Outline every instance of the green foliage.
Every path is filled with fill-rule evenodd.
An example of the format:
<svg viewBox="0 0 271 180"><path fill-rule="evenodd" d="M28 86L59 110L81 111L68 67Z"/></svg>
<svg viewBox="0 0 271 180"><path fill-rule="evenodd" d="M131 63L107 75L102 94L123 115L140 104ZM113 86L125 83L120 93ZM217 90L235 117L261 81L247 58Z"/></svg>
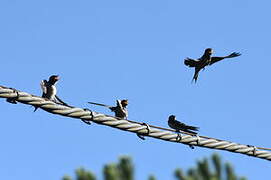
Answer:
<svg viewBox="0 0 271 180"><path fill-rule="evenodd" d="M103 171L104 176L104 180L133 180L134 174L134 169L133 164L131 158L126 156L121 156L123 157L120 157L119 161L116 165L115 163L105 165Z"/></svg>
<svg viewBox="0 0 271 180"><path fill-rule="evenodd" d="M182 169L179 168L175 170L174 174L176 179L181 180L185 180L184 174L182 170Z"/></svg>
<svg viewBox="0 0 271 180"><path fill-rule="evenodd" d="M155 176L154 175L150 175L148 178L148 180L156 180Z"/></svg>
<svg viewBox="0 0 271 180"><path fill-rule="evenodd" d="M72 180L72 178L70 176L66 175L61 179L64 180Z"/></svg>
<svg viewBox="0 0 271 180"><path fill-rule="evenodd" d="M118 180L119 178L119 174L116 164L108 164L106 165L105 165L103 170L104 178L106 180Z"/></svg>
<svg viewBox="0 0 271 180"><path fill-rule="evenodd" d="M131 158L129 157L121 157L118 165L118 168L120 176L120 180L133 180L134 174L134 169Z"/></svg>
<svg viewBox="0 0 271 180"><path fill-rule="evenodd" d="M197 161L196 167L190 168L187 170L186 174L180 169L175 170L174 174L176 179L179 180L246 180L246 178L242 177L238 178L238 177L235 173L233 168L231 164L227 163L223 164L219 155L217 154L213 154L209 161L206 157L202 160Z"/></svg>
<svg viewBox="0 0 271 180"><path fill-rule="evenodd" d="M91 172L86 170L83 168L79 168L75 170L76 178L74 179L79 180L96 180L96 179L95 175ZM73 178L67 175L66 175L61 179L64 180L73 180Z"/></svg>
<svg viewBox="0 0 271 180"><path fill-rule="evenodd" d="M223 178L221 176L222 172L222 168L221 159L219 155L215 153L216 154L213 154L211 158L212 160L213 166L214 164L215 172L215 177L219 179Z"/></svg>
<svg viewBox="0 0 271 180"><path fill-rule="evenodd" d="M183 171L183 170L179 168L174 171L174 176L176 180L247 180L243 177L239 177L235 174L233 166L229 163L222 163L220 156L217 154L213 154L209 159L205 158L196 162L196 166L188 169L187 171ZM134 166L131 158L126 156L122 156L117 163L106 164L103 169L103 174L104 180L134 180ZM88 171L83 168L76 169L76 180L96 180L95 175ZM147 180L156 180L155 175L150 175ZM61 180L72 180L72 178L66 175Z"/></svg>
<svg viewBox="0 0 271 180"><path fill-rule="evenodd" d="M96 178L94 174L93 175L90 171L86 171L84 168L80 168L76 170L76 180L96 180Z"/></svg>
<svg viewBox="0 0 271 180"><path fill-rule="evenodd" d="M204 158L202 161L198 161L197 165L198 173L202 178L204 180L210 180L211 178L211 173L209 168L209 164L207 158Z"/></svg>

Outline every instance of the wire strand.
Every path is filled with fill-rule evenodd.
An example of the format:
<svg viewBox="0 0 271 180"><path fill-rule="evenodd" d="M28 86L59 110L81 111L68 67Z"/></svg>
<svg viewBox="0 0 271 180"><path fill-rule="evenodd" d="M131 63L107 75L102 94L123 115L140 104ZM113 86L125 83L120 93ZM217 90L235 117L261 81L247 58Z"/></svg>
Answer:
<svg viewBox="0 0 271 180"><path fill-rule="evenodd" d="M126 120L85 109L69 106L60 105L48 100L38 96L33 95L11 88L0 86L0 98L6 98L8 102L14 103L19 102L25 104L31 105L42 109L47 112L64 116L74 118L80 119L86 121L91 121L96 123L131 132L141 136L147 136L158 139L172 142L181 143L188 145L193 148L195 146L228 151L236 153L239 153L271 161L271 148L257 147L250 145L244 145L232 142L209 137L196 135L185 132L181 132L181 134L177 134L174 130L170 129L147 124L130 120Z"/></svg>

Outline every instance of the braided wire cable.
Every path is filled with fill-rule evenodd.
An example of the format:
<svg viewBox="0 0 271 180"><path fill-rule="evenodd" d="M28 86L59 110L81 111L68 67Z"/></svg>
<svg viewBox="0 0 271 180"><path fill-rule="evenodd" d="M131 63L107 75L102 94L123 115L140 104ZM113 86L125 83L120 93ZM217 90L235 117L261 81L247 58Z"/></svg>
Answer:
<svg viewBox="0 0 271 180"><path fill-rule="evenodd" d="M271 161L271 152L265 150L271 150L270 148L265 148L257 147L249 145L244 145L232 142L209 137L205 136L199 136L184 132L177 134L174 130L155 126L144 123L121 119L115 117L92 111L88 109L84 109L75 107L60 105L48 100L41 97L36 96L11 88L0 86L0 98L7 98L7 100L11 101L12 99L13 103L19 102L25 104L36 106L50 113L56 114L68 117L80 119L86 122L93 122L122 130L131 132L136 134L142 139L144 139L143 136L147 136L158 139L172 142L181 143L188 145L192 147L196 146L233 152L268 160Z"/></svg>

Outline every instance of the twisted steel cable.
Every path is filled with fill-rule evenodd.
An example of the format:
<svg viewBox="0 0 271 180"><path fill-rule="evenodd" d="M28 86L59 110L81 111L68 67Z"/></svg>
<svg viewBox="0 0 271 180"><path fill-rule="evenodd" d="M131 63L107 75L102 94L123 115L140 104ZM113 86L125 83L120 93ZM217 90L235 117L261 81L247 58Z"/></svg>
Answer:
<svg viewBox="0 0 271 180"><path fill-rule="evenodd" d="M248 145L244 145L232 142L209 137L205 136L200 136L191 134L184 132L177 134L174 130L155 126L133 121L121 119L111 116L92 111L88 109L84 109L75 107L60 105L48 100L41 97L36 96L11 88L0 86L0 98L7 98L7 101L13 103L19 102L25 104L36 106L50 113L56 114L73 118L81 119L81 120L89 122L93 122L122 130L131 132L136 133L142 140L146 136L152 137L158 139L172 142L181 143L188 145L193 148L195 146L230 151L230 152L239 153L271 161L271 152L265 150L271 150L270 148L264 148Z"/></svg>

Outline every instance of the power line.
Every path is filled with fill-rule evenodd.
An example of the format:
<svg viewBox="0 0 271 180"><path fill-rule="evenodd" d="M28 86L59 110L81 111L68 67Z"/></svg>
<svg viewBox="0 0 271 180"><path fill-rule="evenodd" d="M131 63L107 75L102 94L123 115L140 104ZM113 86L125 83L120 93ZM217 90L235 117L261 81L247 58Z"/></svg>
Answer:
<svg viewBox="0 0 271 180"><path fill-rule="evenodd" d="M156 126L151 125L134 121L121 119L115 117L92 111L88 109L84 109L80 108L61 105L57 104L52 101L47 100L41 97L36 96L11 88L0 86L0 98L7 98L8 101L14 103L18 102L39 107L47 112L64 116L83 120L93 122L122 130L131 132L135 133L144 140L144 136L147 136L162 140L173 142L186 144L192 147L196 146L233 152L268 160L271 161L271 152L265 150L271 150L270 148L265 148L248 145L244 145L232 142L209 137L205 136L200 136L184 132L177 134L174 130Z"/></svg>

